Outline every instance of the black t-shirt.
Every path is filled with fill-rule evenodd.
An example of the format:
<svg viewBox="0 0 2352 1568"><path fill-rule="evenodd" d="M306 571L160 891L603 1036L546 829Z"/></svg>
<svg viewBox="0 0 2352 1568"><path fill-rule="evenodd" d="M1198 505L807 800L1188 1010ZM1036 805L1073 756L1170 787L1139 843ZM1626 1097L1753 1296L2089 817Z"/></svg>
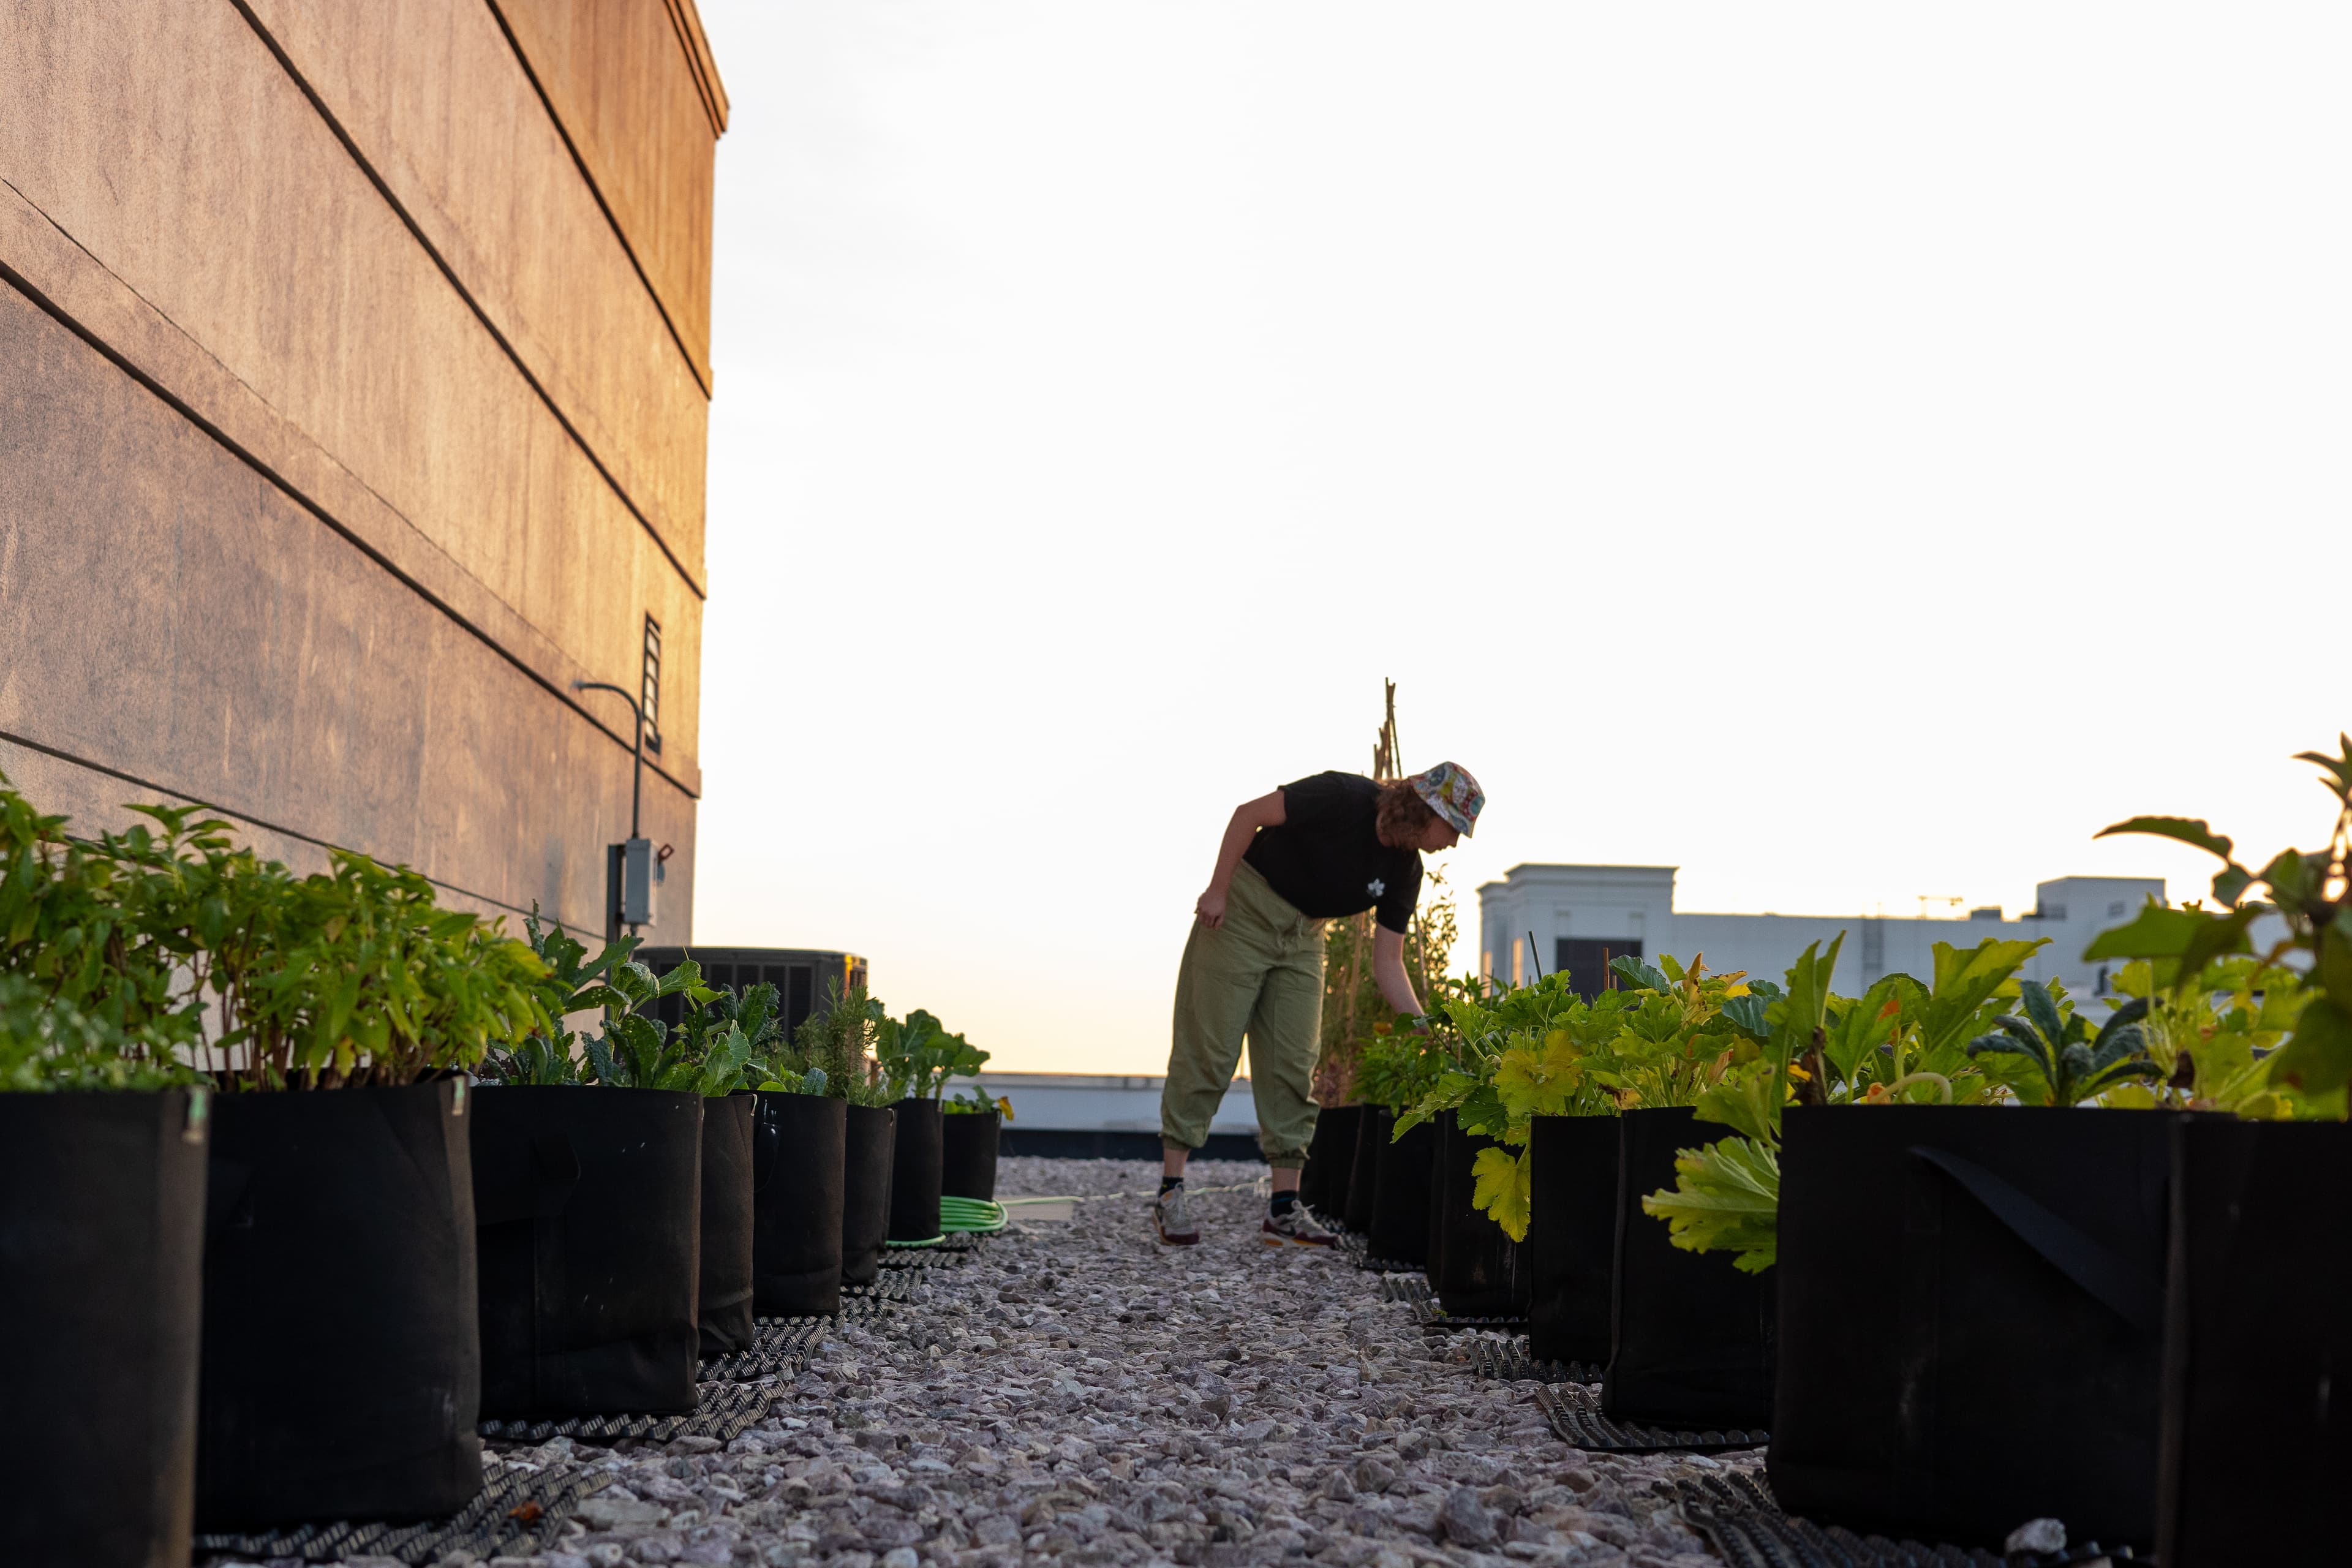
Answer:
<svg viewBox="0 0 2352 1568"><path fill-rule="evenodd" d="M1418 849L1386 847L1378 838L1376 824L1379 784L1365 776L1334 771L1319 773L1282 787L1286 823L1258 831L1244 857L1281 897L1311 919L1336 919L1376 907L1378 925L1402 935L1416 907L1423 870Z"/></svg>

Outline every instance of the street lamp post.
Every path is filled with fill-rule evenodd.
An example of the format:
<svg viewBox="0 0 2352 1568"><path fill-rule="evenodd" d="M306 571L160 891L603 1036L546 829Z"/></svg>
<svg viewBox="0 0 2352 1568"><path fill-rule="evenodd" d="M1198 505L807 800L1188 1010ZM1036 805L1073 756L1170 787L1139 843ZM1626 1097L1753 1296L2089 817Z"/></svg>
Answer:
<svg viewBox="0 0 2352 1568"><path fill-rule="evenodd" d="M638 700L625 689L611 683L573 679L572 689L576 691L603 690L620 695L630 707L635 725L630 840L633 845L641 839L640 825L645 727L643 710ZM625 873L625 847L618 866L608 852L608 885L607 940L611 940L621 921L617 918L624 910L625 900L622 893ZM630 921L627 927L632 937L637 933L637 922ZM650 894L650 867L646 889Z"/></svg>

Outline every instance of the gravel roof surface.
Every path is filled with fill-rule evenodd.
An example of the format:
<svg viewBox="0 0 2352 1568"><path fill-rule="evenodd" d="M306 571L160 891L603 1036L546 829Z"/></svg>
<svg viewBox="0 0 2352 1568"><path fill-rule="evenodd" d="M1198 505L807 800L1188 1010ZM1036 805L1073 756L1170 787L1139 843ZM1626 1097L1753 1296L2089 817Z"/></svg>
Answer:
<svg viewBox="0 0 2352 1568"><path fill-rule="evenodd" d="M926 1269L919 1301L899 1321L846 1327L826 1342L765 1423L721 1448L709 1438L624 1451L569 1444L501 1446L500 1462L609 1470L613 1481L575 1515L563 1551L494 1562L499 1568L672 1563L827 1564L831 1568L1006 1567L1025 1562L1226 1563L1446 1564L1486 1568L1527 1563L1696 1568L1717 1562L1653 1487L1680 1476L1754 1468L1760 1455L1619 1457L1573 1451L1549 1433L1532 1402L1535 1385L1475 1378L1460 1338L1425 1342L1404 1306L1378 1300L1378 1279L1330 1249L1263 1244L1258 1192L1201 1193L1264 1176L1261 1164L1195 1161L1191 1174L1202 1244L1163 1248L1150 1229L1146 1195L1078 1203L1074 1220L1013 1228L965 1265ZM998 1195L1150 1194L1158 1171L1143 1162L1004 1159Z"/></svg>

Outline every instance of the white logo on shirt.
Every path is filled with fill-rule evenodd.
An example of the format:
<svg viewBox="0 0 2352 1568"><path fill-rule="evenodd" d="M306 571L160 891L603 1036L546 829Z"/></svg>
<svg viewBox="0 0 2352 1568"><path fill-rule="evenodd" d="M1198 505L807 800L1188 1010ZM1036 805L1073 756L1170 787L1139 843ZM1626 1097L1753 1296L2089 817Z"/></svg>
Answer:
<svg viewBox="0 0 2352 1568"><path fill-rule="evenodd" d="M1384 881L1376 878L1367 884L1367 890L1369 894L1376 898L1381 896L1385 890Z"/></svg>

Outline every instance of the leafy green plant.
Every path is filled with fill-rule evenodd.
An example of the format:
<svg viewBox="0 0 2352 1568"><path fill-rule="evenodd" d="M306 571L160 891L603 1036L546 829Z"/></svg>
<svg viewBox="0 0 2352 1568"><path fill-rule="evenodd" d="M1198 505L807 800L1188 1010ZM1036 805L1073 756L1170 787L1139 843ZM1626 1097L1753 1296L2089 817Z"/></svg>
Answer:
<svg viewBox="0 0 2352 1568"><path fill-rule="evenodd" d="M1736 1060L1695 1099L1696 1117L1729 1128L1734 1136L1677 1152L1675 1186L1643 1196L1643 1212L1667 1222L1675 1246L1696 1252L1730 1251L1736 1267L1753 1274L1776 1261L1780 1114L1788 1103L1878 1105L1934 1100L1950 1104L1983 1101L1998 1091L1970 1055L1969 1037L2000 1016L2001 998L2021 990L2014 973L2042 942L1989 938L1972 950L1935 943L1933 984L1925 987L1908 974L1885 975L1858 1000L1837 997L1831 989L1843 933L1824 951L1811 944L1761 1005L1733 1002L1744 1026L1765 1037L1761 1049L1750 1059Z"/></svg>
<svg viewBox="0 0 2352 1568"><path fill-rule="evenodd" d="M961 1094L942 1100L942 1114L982 1114L996 1113L1008 1122L1015 1119L1010 1098L1001 1096L992 1099L985 1094L981 1086L976 1084L968 1087Z"/></svg>
<svg viewBox="0 0 2352 1568"><path fill-rule="evenodd" d="M2067 1108L2098 1097L2129 1079L2158 1079L2161 1072L2149 1058L2140 1021L2149 1009L2146 998L2134 998L2114 1012L2094 1037L2087 1021L2064 1002L2063 987L2027 979L2020 987L2022 1016L2004 1013L1994 1019L1995 1029L1973 1039L1967 1047L1971 1058L1985 1058L1989 1075L2011 1089L2023 1104Z"/></svg>
<svg viewBox="0 0 2352 1568"><path fill-rule="evenodd" d="M861 982L832 992L824 1007L803 1020L788 1047L777 1051L778 1066L814 1086L811 1090L862 1106L886 1105L893 1099L874 1055L887 1014L880 1004L867 995Z"/></svg>
<svg viewBox="0 0 2352 1568"><path fill-rule="evenodd" d="M547 1025L509 1047L492 1049L484 1060L484 1078L510 1085L557 1086L583 1084L577 1034L565 1026L570 1015L626 1005L625 998L607 983L612 968L625 961L642 939L631 935L607 945L593 961L587 960L587 949L559 924L543 926L536 901L525 921L528 944L544 967L539 995Z"/></svg>
<svg viewBox="0 0 2352 1568"><path fill-rule="evenodd" d="M2174 991L2162 987L2150 961L2128 962L2115 974L2115 989L2124 996L2145 999L2149 1008L2141 1024L2149 1057L2159 1073L2153 1082L2120 1084L2107 1098L2112 1105L2227 1112L2249 1120L2289 1119L2305 1113L2300 1092L2271 1079L2268 1058L2290 1034L2307 998L2299 975L2290 968L2266 966L2252 956L2239 956L2214 961L2188 985Z"/></svg>
<svg viewBox="0 0 2352 1568"><path fill-rule="evenodd" d="M915 1009L903 1021L882 1016L875 1028L875 1053L891 1099L940 1099L949 1079L975 1075L990 1058L990 1053L971 1046L961 1034L949 1035L939 1019L923 1009Z"/></svg>
<svg viewBox="0 0 2352 1568"><path fill-rule="evenodd" d="M2297 997L2291 1031L2266 1065L2270 1085L2291 1092L2307 1113L2343 1118L2352 1094L2352 736L2339 735L2339 755L2307 751L2295 757L2318 767L2337 811L2326 847L2312 851L2282 850L2256 871L2238 861L2232 839L2215 833L2204 819L2141 816L2110 826L2099 835L2146 835L2169 838L2205 850L2223 862L2210 887L2217 910L2196 905L2176 910L2150 902L2130 923L2101 934L2089 945L2084 958L2147 960L2157 984L2179 996L2193 994L2215 960L2252 952L2251 928L2266 912L2280 915L2287 934L2263 955L2247 988L2267 994L2274 976L2291 973L2290 958L2308 970L2281 994Z"/></svg>
<svg viewBox="0 0 2352 1568"><path fill-rule="evenodd" d="M1525 985L1449 998L1446 1028L1408 1069L1419 1096L1399 1118L1398 1134L1441 1111L1454 1110L1464 1131L1499 1141L1501 1147L1480 1150L1474 1163L1474 1205L1492 1215L1515 1240L1525 1237L1532 1184L1527 1152L1533 1116L1611 1114L1637 1105L1688 1103L1740 1060L1756 1058L1760 1017L1748 1004L1758 1001L1739 974L1709 974L1699 959L1686 968L1668 955L1656 967L1622 958L1611 966L1622 986L1584 1000L1558 973Z"/></svg>
<svg viewBox="0 0 2352 1568"><path fill-rule="evenodd" d="M610 970L609 985L622 1002L606 1009L603 1032L582 1040L590 1076L598 1083L619 1087L695 1092L706 1096L722 1096L742 1087L752 1059L753 1041L742 1026L740 1005L719 1016L709 1010L721 994L702 984L699 965L688 959L657 978L646 966L628 960ZM683 997L685 1010L681 1026L675 1031L644 1010L669 996Z"/></svg>
<svg viewBox="0 0 2352 1568"><path fill-rule="evenodd" d="M73 1003L48 999L32 981L22 974L0 973L0 1092L150 1090L205 1084L209 1080L177 1057L188 1038L152 1034L131 1036L113 1024L83 1012Z"/></svg>
<svg viewBox="0 0 2352 1568"><path fill-rule="evenodd" d="M226 1028L213 1043L229 1063L218 1073L226 1087L277 1089L407 1084L440 1069L479 1066L492 1045L516 1042L547 1024L537 989L544 970L529 947L469 912L439 910L431 883L410 868L384 868L365 856L332 852L330 873L294 879L277 864L247 860L224 881L233 900L241 890L252 918L231 968L217 952L212 978Z"/></svg>
<svg viewBox="0 0 2352 1568"><path fill-rule="evenodd" d="M157 819L161 836L141 824L125 834L90 841L68 837L64 816L41 814L0 774L0 973L18 974L45 1000L68 1005L136 1041L166 1041L176 1050L194 1040L205 1008L210 954L203 943L222 942L230 912L216 886L218 870L232 858L226 824L188 808L136 808Z"/></svg>

